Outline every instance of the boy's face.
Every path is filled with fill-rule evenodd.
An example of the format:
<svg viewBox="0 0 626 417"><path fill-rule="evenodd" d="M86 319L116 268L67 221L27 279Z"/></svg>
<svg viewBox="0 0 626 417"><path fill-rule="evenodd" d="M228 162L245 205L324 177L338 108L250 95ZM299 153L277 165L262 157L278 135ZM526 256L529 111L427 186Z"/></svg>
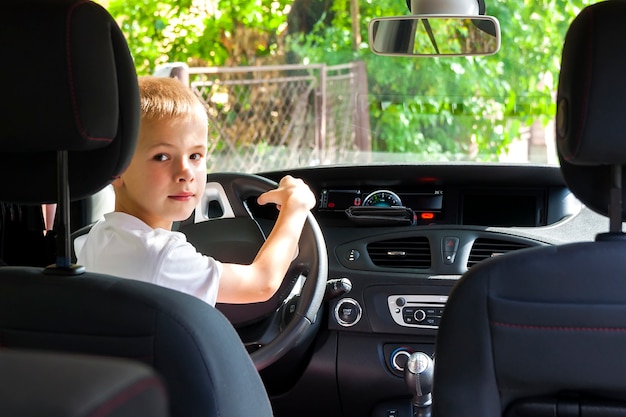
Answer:
<svg viewBox="0 0 626 417"><path fill-rule="evenodd" d="M207 124L201 118L182 118L169 120L142 120L136 149L130 164L125 172L113 182L116 192L116 210L130 214L140 219L153 228L163 228L170 231L173 222L187 219L199 202L205 188L206 178Z"/></svg>

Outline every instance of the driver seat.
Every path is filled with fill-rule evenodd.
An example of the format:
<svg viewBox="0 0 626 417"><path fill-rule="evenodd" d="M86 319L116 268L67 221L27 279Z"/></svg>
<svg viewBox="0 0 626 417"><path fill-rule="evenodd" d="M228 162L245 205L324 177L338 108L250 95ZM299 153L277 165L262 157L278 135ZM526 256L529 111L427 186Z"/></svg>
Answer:
<svg viewBox="0 0 626 417"><path fill-rule="evenodd" d="M169 399L169 415L182 417L207 416L234 417L248 416L271 417L272 409L261 379L235 330L219 311L200 300L185 294L147 283L87 272L81 267L71 263L69 216L70 201L85 198L100 190L127 166L134 150L140 119L137 79L132 59L124 38L114 19L98 4L84 0L12 0L3 4L3 23L0 27L0 55L12 60L11 65L0 66L0 76L3 80L3 98L0 102L0 177L0 201L21 204L58 203L62 217L58 223L56 264L45 268L12 266L0 267L0 349L60 352L125 358L149 364L163 380Z"/></svg>
<svg viewBox="0 0 626 417"><path fill-rule="evenodd" d="M449 298L438 330L433 388L433 417L523 417L626 416L626 236L621 229L626 213L623 205L626 156L626 45L622 36L626 19L626 1L609 0L586 7L572 22L565 39L558 87L556 125L558 153L563 177L574 195L592 210L608 218L608 233L599 234L594 241L528 249L487 260L470 269L457 283Z"/></svg>

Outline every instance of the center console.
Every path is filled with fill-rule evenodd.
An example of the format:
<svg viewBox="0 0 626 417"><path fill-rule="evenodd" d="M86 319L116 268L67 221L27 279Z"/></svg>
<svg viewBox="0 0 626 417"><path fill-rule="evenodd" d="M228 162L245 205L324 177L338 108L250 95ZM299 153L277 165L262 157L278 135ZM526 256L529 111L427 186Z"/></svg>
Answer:
<svg viewBox="0 0 626 417"><path fill-rule="evenodd" d="M356 279L353 290L331 301L329 327L338 332L338 351L337 366L340 390L352 407L346 415L366 415L374 417L398 417L429 416L430 408L420 396L427 385L423 375L418 378L408 370L416 370L415 362L431 362L434 355L436 335L449 293L456 280L450 279L413 279L411 283L420 285L407 285L403 282L390 279L381 285L381 280L367 283ZM353 404L358 404L361 393L368 389L372 390L372 380L376 383L380 398L374 408L355 410ZM412 385L417 379L421 383L419 391ZM367 375L355 373L355 369L367 371Z"/></svg>

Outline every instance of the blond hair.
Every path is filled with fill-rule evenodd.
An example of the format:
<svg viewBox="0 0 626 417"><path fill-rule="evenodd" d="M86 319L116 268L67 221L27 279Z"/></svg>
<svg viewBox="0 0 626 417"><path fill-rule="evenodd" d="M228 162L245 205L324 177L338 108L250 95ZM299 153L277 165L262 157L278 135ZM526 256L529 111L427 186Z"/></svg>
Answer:
<svg viewBox="0 0 626 417"><path fill-rule="evenodd" d="M141 119L156 120L186 118L194 118L199 117L206 122L206 107L199 97L195 95L191 89L187 87L178 79L152 76L144 76L138 78L141 101Z"/></svg>

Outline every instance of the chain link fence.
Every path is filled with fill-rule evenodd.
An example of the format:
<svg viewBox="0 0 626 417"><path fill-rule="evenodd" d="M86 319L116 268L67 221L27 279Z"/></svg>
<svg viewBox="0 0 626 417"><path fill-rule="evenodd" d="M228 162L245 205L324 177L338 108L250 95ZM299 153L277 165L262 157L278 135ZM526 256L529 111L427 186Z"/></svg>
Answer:
<svg viewBox="0 0 626 417"><path fill-rule="evenodd" d="M182 77L207 105L209 117L209 145L207 162L209 171L259 172L304 166L353 162L354 154L363 149L369 149L369 121L367 105L358 105L362 102L367 103L367 82L362 61L337 66L315 65L294 65L247 67L205 67L177 68L171 64L166 75Z"/></svg>

